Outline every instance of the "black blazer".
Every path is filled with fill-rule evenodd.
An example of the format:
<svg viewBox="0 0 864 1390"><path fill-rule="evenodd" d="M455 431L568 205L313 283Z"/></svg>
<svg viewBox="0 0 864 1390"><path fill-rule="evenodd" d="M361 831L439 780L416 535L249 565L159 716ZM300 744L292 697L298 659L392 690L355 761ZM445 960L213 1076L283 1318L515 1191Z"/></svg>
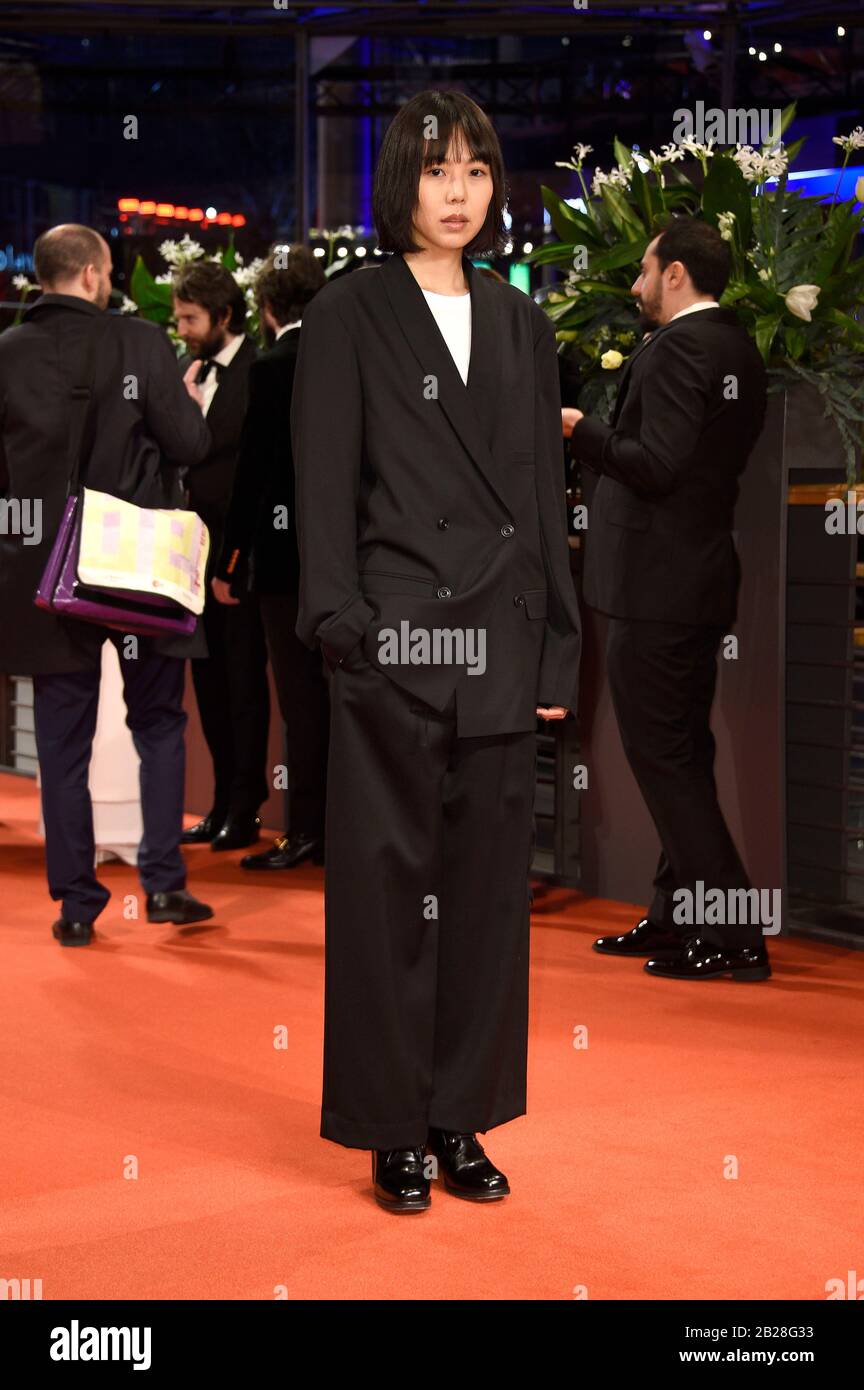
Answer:
<svg viewBox="0 0 864 1390"><path fill-rule="evenodd" d="M202 460L210 446L210 434L200 408L190 399L177 372L177 358L163 330L140 319L103 314L94 304L76 296L45 294L26 310L23 323L0 334L0 496L42 500L42 538L38 545L23 544L23 537L0 533L0 671L17 674L69 673L98 667L106 629L36 609L32 601L63 516L69 472L68 447L75 368L81 365L87 337L100 319L101 342L95 364L95 432L85 481L94 488L149 508L186 506L179 470ZM162 655L207 655L201 623L190 639L141 639Z"/></svg>
<svg viewBox="0 0 864 1390"><path fill-rule="evenodd" d="M585 541L584 598L590 606L614 617L724 626L734 620L740 572L732 535L739 476L762 429L766 404L766 373L758 350L732 311L718 307L691 312L663 326L636 347L625 366L611 426L588 416L575 426L570 442L574 457L600 475L595 488L587 487L588 521Z"/></svg>
<svg viewBox="0 0 864 1390"><path fill-rule="evenodd" d="M463 736L534 730L536 703L576 707L581 632L567 545L559 378L553 325L528 295L479 273L462 257L471 296L472 341L468 385L464 384L421 289L401 254L354 273L323 288L304 311L292 407L300 571L298 635L310 648L319 640L332 665L363 641L364 655L400 686L441 711L457 687L458 733ZM485 628L487 650L485 675L470 676L463 665L389 665L378 660L381 628L399 629L403 620L413 629Z"/></svg>
<svg viewBox="0 0 864 1390"><path fill-rule="evenodd" d="M248 377L248 403L220 561L215 572L221 579L230 580L242 574L251 555L254 590L271 594L297 593L299 581L299 556L296 537L294 468L290 434L290 411L300 327L289 329L251 364Z"/></svg>
<svg viewBox="0 0 864 1390"><path fill-rule="evenodd" d="M248 397L248 377L250 368L256 357L256 349L252 338L245 337L229 365L220 372L218 385L206 418L212 440L211 447L204 459L186 479L190 507L199 514L210 530L211 546L208 575L212 574L219 557L232 491ZM193 359L186 353L179 362L181 376Z"/></svg>

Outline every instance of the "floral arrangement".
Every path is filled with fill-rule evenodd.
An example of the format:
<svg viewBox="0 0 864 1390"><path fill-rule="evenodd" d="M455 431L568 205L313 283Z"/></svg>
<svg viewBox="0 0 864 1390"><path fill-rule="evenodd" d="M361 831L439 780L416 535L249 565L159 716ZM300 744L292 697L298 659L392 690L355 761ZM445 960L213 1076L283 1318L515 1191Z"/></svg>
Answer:
<svg viewBox="0 0 864 1390"><path fill-rule="evenodd" d="M756 343L767 366L772 391L806 381L821 394L825 414L834 419L842 439L849 478L854 481L864 416L864 325L858 316L864 287L864 257L852 259L856 238L862 229L864 178L855 186L858 205L836 202L840 181L852 151L864 149L864 128L834 139L845 154L830 204L788 186L788 170L805 141L784 146L782 137L794 117L795 107L784 109L777 144L759 149L739 144L732 151L688 139L642 155L615 141L616 167L608 172L596 168L589 193L584 166L592 147L577 143L571 160L555 163L578 174L585 210L580 212L544 185L541 195L559 241L537 248L524 262L565 268L564 280L550 289L543 302L560 340L577 359L580 408L609 420L617 385L617 372L636 343L635 313L630 288L647 245L676 213L702 217L716 226L732 252L733 271L720 304L732 306Z"/></svg>
<svg viewBox="0 0 864 1390"><path fill-rule="evenodd" d="M186 234L179 240L168 239L161 243L157 250L169 269L154 276L146 266L140 255L136 258L130 282L131 299L124 296L122 312L140 312L141 316L165 326L171 336L177 341L173 329L173 311L171 285L176 271L195 261L205 259L221 264L230 271L235 281L243 291L248 313L247 328L253 336L260 337L260 326L254 288L257 278L265 263L262 258L255 258L246 266L241 255L236 252L232 237L225 248L208 256L201 245Z"/></svg>

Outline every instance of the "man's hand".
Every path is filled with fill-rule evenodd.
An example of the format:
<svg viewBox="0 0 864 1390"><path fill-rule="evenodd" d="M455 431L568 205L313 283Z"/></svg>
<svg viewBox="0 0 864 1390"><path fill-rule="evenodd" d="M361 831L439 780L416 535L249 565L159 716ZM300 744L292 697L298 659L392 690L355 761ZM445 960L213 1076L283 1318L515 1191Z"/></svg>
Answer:
<svg viewBox="0 0 864 1390"><path fill-rule="evenodd" d="M579 410L574 408L564 407L561 411L562 417L563 435L566 439L570 436L575 425L584 418L584 413Z"/></svg>
<svg viewBox="0 0 864 1390"><path fill-rule="evenodd" d="M554 706L548 707L538 706L536 709L537 716L545 720L559 720L565 718L569 712L568 708Z"/></svg>
<svg viewBox="0 0 864 1390"><path fill-rule="evenodd" d="M241 601L234 597L231 592L229 583L221 579L214 577L211 581L211 585L214 595L219 602L226 605L238 605Z"/></svg>
<svg viewBox="0 0 864 1390"><path fill-rule="evenodd" d="M197 358L189 366L183 376L183 383L189 395L203 411L203 395L201 389L197 384L197 378L203 363Z"/></svg>

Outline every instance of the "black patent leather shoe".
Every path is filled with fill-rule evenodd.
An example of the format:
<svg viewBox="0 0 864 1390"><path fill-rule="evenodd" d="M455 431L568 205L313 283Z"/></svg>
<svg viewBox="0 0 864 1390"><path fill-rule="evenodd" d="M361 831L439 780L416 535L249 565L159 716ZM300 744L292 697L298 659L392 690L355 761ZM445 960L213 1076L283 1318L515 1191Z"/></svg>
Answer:
<svg viewBox="0 0 864 1390"><path fill-rule="evenodd" d="M766 948L763 943L756 947L731 948L720 947L697 936L688 937L684 948L677 956L646 960L644 968L649 974L675 979L703 979L729 975L735 981L759 981L769 978L772 973Z"/></svg>
<svg viewBox="0 0 864 1390"><path fill-rule="evenodd" d="M260 819L257 815L249 813L229 813L220 829L211 842L211 851L224 851L242 848L257 842L260 837Z"/></svg>
<svg viewBox="0 0 864 1390"><path fill-rule="evenodd" d="M421 1147L390 1150L372 1150L372 1175L375 1200L382 1208L397 1212L423 1211L431 1206L430 1181L424 1174L425 1150Z"/></svg>
<svg viewBox="0 0 864 1390"><path fill-rule="evenodd" d="M307 835L300 832L286 836L279 837L272 848L263 852L244 856L240 861L240 868L252 870L280 870L293 868L307 860L317 864L324 863L323 841L320 837Z"/></svg>
<svg viewBox="0 0 864 1390"><path fill-rule="evenodd" d="M180 844L202 844L211 842L219 830L225 817L212 811L208 815L194 825L183 831L180 838Z"/></svg>
<svg viewBox="0 0 864 1390"><path fill-rule="evenodd" d="M93 934L93 927L91 923L84 923L62 918L53 924L52 929L53 936L64 946L82 946L90 944Z"/></svg>
<svg viewBox="0 0 864 1390"><path fill-rule="evenodd" d="M426 1152L433 1154L437 1161L446 1190L456 1196L475 1201L487 1201L498 1200L510 1194L510 1189L506 1176L491 1163L474 1133L447 1131L429 1126Z"/></svg>
<svg viewBox="0 0 864 1390"><path fill-rule="evenodd" d="M664 955L670 952L679 953L683 946L683 937L659 926L644 917L629 931L621 935L599 937L593 944L593 949L603 953L629 957Z"/></svg>
<svg viewBox="0 0 864 1390"><path fill-rule="evenodd" d="M152 923L171 923L183 925L212 918L214 914L210 906L198 900L186 890L177 890L168 892L158 892L147 895L147 920Z"/></svg>

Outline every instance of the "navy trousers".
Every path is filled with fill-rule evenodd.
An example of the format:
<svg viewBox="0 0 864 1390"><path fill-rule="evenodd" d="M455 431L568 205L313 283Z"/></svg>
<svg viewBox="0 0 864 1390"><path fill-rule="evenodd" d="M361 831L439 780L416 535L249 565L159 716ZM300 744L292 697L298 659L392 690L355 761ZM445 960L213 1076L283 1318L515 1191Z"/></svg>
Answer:
<svg viewBox="0 0 864 1390"><path fill-rule="evenodd" d="M96 665L92 670L34 676L34 715L46 840L46 867L51 898L61 902L64 919L92 923L108 903L110 892L95 876L95 846L88 774L97 716L101 669ZM143 834L138 853L138 872L145 892L174 891L186 886L186 869L179 846L184 800L186 714L183 707L185 661L149 653L142 638L137 659L123 659L122 633L109 634L118 650L129 726L141 762L140 775Z"/></svg>

